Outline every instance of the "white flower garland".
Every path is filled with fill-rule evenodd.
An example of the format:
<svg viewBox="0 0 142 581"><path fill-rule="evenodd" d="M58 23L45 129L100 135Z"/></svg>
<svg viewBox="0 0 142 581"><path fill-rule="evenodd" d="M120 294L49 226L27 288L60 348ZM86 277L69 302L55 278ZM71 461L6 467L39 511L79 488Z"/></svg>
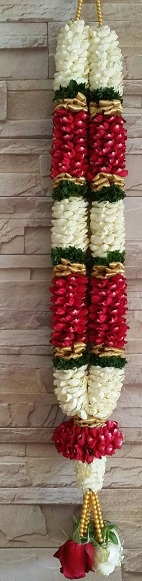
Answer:
<svg viewBox="0 0 142 581"><path fill-rule="evenodd" d="M81 197L73 197L69 199L68 198L54 203L52 211L51 243L52 248L59 247L65 248L71 246L82 249L83 251L87 249L89 242L88 236L87 215L87 202Z"/></svg>
<svg viewBox="0 0 142 581"><path fill-rule="evenodd" d="M88 417L90 415L103 418L109 417L115 408L118 399L120 395L124 377L124 370L116 368L110 367L91 366L89 370L89 377L88 372L87 365L80 366L82 367L66 370L62 370L54 369L53 371L55 391L60 406L63 412L72 417L77 415L86 421Z"/></svg>
<svg viewBox="0 0 142 581"><path fill-rule="evenodd" d="M63 87L67 87L70 81L74 80L78 83L88 83L89 63L89 55L88 51L89 47L89 26L85 25L83 19L78 21L70 22L65 25L61 30L58 37L57 43L56 56L55 54L56 71L54 76L54 80L53 84L54 90L60 89L60 85Z"/></svg>
<svg viewBox="0 0 142 581"><path fill-rule="evenodd" d="M91 239L90 246L93 257L98 256L105 256L109 251L113 251L118 250L123 253L125 246L125 236L124 213L124 205L122 200L113 203L107 202L92 202L91 212L90 213L91 235Z"/></svg>
<svg viewBox="0 0 142 581"><path fill-rule="evenodd" d="M97 492L102 489L104 477L106 465L106 456L104 456L100 459L96 458L89 464L86 462L83 463L79 460L73 460L73 464L75 471L77 480L77 484L79 488L82 488L83 492L85 492L90 489L94 492Z"/></svg>
<svg viewBox="0 0 142 581"><path fill-rule="evenodd" d="M123 85L122 68L123 68L121 51L118 45L118 39L117 35L115 31L111 30L109 26L101 26L101 28L96 29L90 28L89 60L89 84L91 89L103 88L108 87L112 87L122 95L123 93Z"/></svg>

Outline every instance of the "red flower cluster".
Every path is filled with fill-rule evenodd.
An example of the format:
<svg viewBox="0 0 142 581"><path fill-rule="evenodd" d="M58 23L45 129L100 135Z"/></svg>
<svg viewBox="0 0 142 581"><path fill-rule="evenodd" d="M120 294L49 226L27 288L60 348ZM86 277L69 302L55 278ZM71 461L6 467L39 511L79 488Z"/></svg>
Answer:
<svg viewBox="0 0 142 581"><path fill-rule="evenodd" d="M53 303L51 307L52 313L52 323L54 331L51 335L51 343L56 347L65 347L72 346L74 343L79 342L87 343L87 321L88 317L87 298L87 284L88 280L86 275L71 274L71 275L63 277L53 277L51 290L52 294L51 302Z"/></svg>
<svg viewBox="0 0 142 581"><path fill-rule="evenodd" d="M127 133L124 127L125 120L120 116L110 116L106 117L103 113L90 118L89 125L90 149L90 160L89 169L87 177L88 181L92 181L95 175L101 172L110 173L125 177L129 173L125 169L125 145L126 137Z"/></svg>
<svg viewBox="0 0 142 581"><path fill-rule="evenodd" d="M86 577L86 573L92 570L94 563L95 550L91 543L87 543L79 544L70 539L69 538L59 549L53 556L60 560L61 566L60 571L66 578L71 579L78 579Z"/></svg>
<svg viewBox="0 0 142 581"><path fill-rule="evenodd" d="M81 177L85 177L88 167L88 150L87 146L88 138L87 134L88 132L88 112L82 111L76 112L74 111L70 112L61 107L55 110L53 117L53 147L51 151L52 156L51 175L53 179L59 174L63 172L67 172L72 176Z"/></svg>
<svg viewBox="0 0 142 581"><path fill-rule="evenodd" d="M61 423L54 431L52 439L54 442L57 449L63 456L72 460L79 460L83 462L91 463L96 458L102 459L101 458L106 455L114 455L116 448L121 448L123 439L122 433L118 430L118 422L107 420L104 426L96 428L91 428L87 426L83 427L76 425L72 419Z"/></svg>
<svg viewBox="0 0 142 581"><path fill-rule="evenodd" d="M91 279L91 303L89 307L89 338L91 343L95 345L100 345L118 348L123 348L126 342L125 340L128 327L126 323L125 314L127 309L126 280L124 276L118 274L108 279L100 279L93 277Z"/></svg>

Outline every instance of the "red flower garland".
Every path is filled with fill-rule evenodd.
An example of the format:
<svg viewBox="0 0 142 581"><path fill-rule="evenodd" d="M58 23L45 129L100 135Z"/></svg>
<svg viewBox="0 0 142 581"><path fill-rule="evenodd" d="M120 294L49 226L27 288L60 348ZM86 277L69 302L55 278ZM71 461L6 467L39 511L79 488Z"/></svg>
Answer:
<svg viewBox="0 0 142 581"><path fill-rule="evenodd" d="M71 420L63 422L55 429L52 438L58 451L65 457L71 460L80 460L83 462L91 463L96 458L102 458L102 456L111 455L115 454L115 450L121 448L123 439L123 435L118 428L118 422L110 420L106 421L105 425L97 428L89 428L88 426L82 427L78 425L71 419Z"/></svg>
<svg viewBox="0 0 142 581"><path fill-rule="evenodd" d="M51 335L51 343L56 347L69 347L74 345L74 343L79 342L87 343L87 322L88 318L87 297L87 288L88 278L84 275L73 274L63 277L54 277L52 280L52 285L51 289L52 295L51 302L53 303L51 307L52 313L52 323L54 331Z"/></svg>
<svg viewBox="0 0 142 581"><path fill-rule="evenodd" d="M126 290L127 286L125 277L119 274L117 274L108 279L102 279L91 277L91 303L89 307L89 341L95 345L103 344L105 346L119 348L123 348L126 342L125 340L128 327L126 323L125 315L127 308L127 299Z"/></svg>
<svg viewBox="0 0 142 581"><path fill-rule="evenodd" d="M52 155L51 176L54 179L59 173L66 172L75 177L86 177L86 172L88 168L88 129L87 125L88 117L88 112L82 110L78 112L72 111L70 112L63 108L57 108L53 114L53 147L51 151Z"/></svg>
<svg viewBox="0 0 142 581"><path fill-rule="evenodd" d="M92 117L90 115L89 124L90 155L89 171L87 177L88 181L91 182L97 173L102 172L115 174L125 178L128 172L125 168L125 144L127 136L126 128L125 130L124 126L125 120L120 116L107 116L102 113Z"/></svg>

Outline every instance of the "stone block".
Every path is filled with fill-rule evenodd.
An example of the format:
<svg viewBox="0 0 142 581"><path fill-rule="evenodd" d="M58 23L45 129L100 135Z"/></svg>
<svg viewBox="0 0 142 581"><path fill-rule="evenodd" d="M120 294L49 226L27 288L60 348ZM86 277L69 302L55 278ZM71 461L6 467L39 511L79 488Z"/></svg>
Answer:
<svg viewBox="0 0 142 581"><path fill-rule="evenodd" d="M7 117L7 85L5 81L0 81L0 121L5 121Z"/></svg>
<svg viewBox="0 0 142 581"><path fill-rule="evenodd" d="M36 122L32 120L24 120L8 121L4 124L0 123L0 134L2 138L31 138L42 137L47 138L51 136L52 130L52 120L50 119L40 119L42 120L37 120Z"/></svg>
<svg viewBox="0 0 142 581"><path fill-rule="evenodd" d="M36 90L34 91L29 89L28 91L22 90L8 91L8 119L12 120L21 119L45 119L52 114L53 106L53 91L49 90Z"/></svg>
<svg viewBox="0 0 142 581"><path fill-rule="evenodd" d="M0 49L25 48L32 48L47 47L47 27L45 23L22 23L20 22L16 23L12 23L0 23Z"/></svg>
<svg viewBox="0 0 142 581"><path fill-rule="evenodd" d="M49 253L50 245L50 232L49 228L42 227L38 226L38 228L26 227L25 230L25 253L28 254L47 254L47 250Z"/></svg>
<svg viewBox="0 0 142 581"><path fill-rule="evenodd" d="M38 155L32 154L19 155L17 150L17 154L13 154L13 155L7 153L5 154L0 154L0 173L6 173L4 174L13 173L17 173L22 173L27 174L27 170L28 168L28 173L33 174L39 174L39 159ZM20 141L19 139L19 143L20 145Z"/></svg>
<svg viewBox="0 0 142 581"><path fill-rule="evenodd" d="M137 191L137 190L141 192L142 188L142 179L141 160L141 156L139 155L129 155L131 156L127 156L127 162L128 176L126 179L126 187L127 191ZM140 195L139 193L136 195Z"/></svg>
<svg viewBox="0 0 142 581"><path fill-rule="evenodd" d="M14 0L12 5L10 0L7 0L7 5L5 6L4 0L2 0L1 7L1 22L9 21L13 22L21 20L26 21L45 21L54 19L58 21L59 15L59 5L57 0L55 0L51 3L47 5L46 0L24 0L24 6L20 5L18 0ZM66 21L74 17L76 8L76 5L74 1L70 4L66 4L66 10L65 7L64 0L61 0L60 7L60 19Z"/></svg>
<svg viewBox="0 0 142 581"><path fill-rule="evenodd" d="M26 217L29 223L32 218L44 220L45 218L50 221L51 213L51 204L46 197L21 197L21 198L12 196L10 199L7 197L0 197L0 208L1 224L6 218L11 216L17 219L17 227L21 219L23 223L23 218L25 218L25 222L27 222ZM37 227L38 229L38 222ZM35 226L36 228L36 223Z"/></svg>
<svg viewBox="0 0 142 581"><path fill-rule="evenodd" d="M8 138L3 138L0 142L0 157L3 154L10 154L12 157L17 156L24 155L30 158L31 155L37 155L39 156L43 154L49 155L49 150L51 146L51 141L47 139L40 139L42 129L41 126L42 121L38 123L37 132L39 127L39 133L38 138L34 137L32 138L29 133L33 131L33 121L31 126L28 130L29 134L27 137L24 137L24 133L26 134L27 129L26 129L28 121L26 122L22 122L21 134L23 130L23 138L15 137L18 132L20 136L20 130L18 122L14 122L10 121L7 125L6 131L9 132L9 131L13 133L13 137ZM37 171L34 172L37 173Z"/></svg>
<svg viewBox="0 0 142 581"><path fill-rule="evenodd" d="M0 78L5 80L6 79L35 79L48 79L48 49L44 48L37 48L36 50L33 48L27 48L26 50L20 49L12 49L8 51L5 49L1 49L0 70Z"/></svg>
<svg viewBox="0 0 142 581"><path fill-rule="evenodd" d="M24 542L25 535L33 535L31 534L46 535L46 526L45 519L41 511L39 506L16 506L18 507L10 506L1 506L0 523L0 529L3 534L7 536L8 541L15 541L16 538L22 538Z"/></svg>
<svg viewBox="0 0 142 581"><path fill-rule="evenodd" d="M3 198L16 197L23 197L28 196L30 197L43 195L43 192L41 184L41 180L39 175L30 174L6 173L1 173L0 176L0 196L5 197Z"/></svg>

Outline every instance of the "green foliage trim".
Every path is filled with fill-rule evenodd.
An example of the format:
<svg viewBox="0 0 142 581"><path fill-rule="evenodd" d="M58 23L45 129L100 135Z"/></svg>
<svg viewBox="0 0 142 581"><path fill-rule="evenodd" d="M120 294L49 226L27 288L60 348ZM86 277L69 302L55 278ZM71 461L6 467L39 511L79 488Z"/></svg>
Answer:
<svg viewBox="0 0 142 581"><path fill-rule="evenodd" d="M108 100L117 99L121 101L121 103L123 103L123 99L119 92L115 91L113 87L109 88L109 87L102 88L101 86L101 88L94 90L88 92L88 101L91 102L95 102L99 103L99 100Z"/></svg>
<svg viewBox="0 0 142 581"><path fill-rule="evenodd" d="M103 201L107 201L111 203L117 202L117 201L125 198L125 192L120 189L117 185L114 184L109 187L104 187L98 191L92 191L90 188L89 197L92 201L96 201L101 203Z"/></svg>
<svg viewBox="0 0 142 581"><path fill-rule="evenodd" d="M62 180L57 187L53 189L53 193L52 194L53 200L57 200L60 201L66 198L82 196L82 197L86 197L87 195L88 188L86 183L83 185L78 185L70 181L66 180Z"/></svg>
<svg viewBox="0 0 142 581"><path fill-rule="evenodd" d="M88 254L87 252L83 252L81 249L77 249L74 247L70 246L64 249L61 247L57 247L52 249L51 252L52 265L57 265L61 262L61 258L63 258L70 261L71 262L76 262L81 264L85 264L88 263Z"/></svg>
<svg viewBox="0 0 142 581"><path fill-rule="evenodd" d="M87 94L87 89L85 83L82 83L78 84L75 80L71 80L68 85L67 87L62 87L61 84L59 89L55 91L55 95L54 98L56 101L59 101L66 98L72 98L76 97L77 93L80 92L85 95Z"/></svg>
<svg viewBox="0 0 142 581"><path fill-rule="evenodd" d="M125 251L121 252L118 250L114 251L111 251L107 253L106 257L92 257L92 263L93 265L97 264L100 265L104 265L108 266L110 262L119 262L124 263L125 257Z"/></svg>
<svg viewBox="0 0 142 581"><path fill-rule="evenodd" d="M76 359L73 358L66 360L63 358L57 357L53 357L53 364L56 369L63 370L78 368L88 363L89 359L89 355L86 350L83 354L83 355Z"/></svg>
<svg viewBox="0 0 142 581"><path fill-rule="evenodd" d="M80 523L78 519L74 519L75 525L74 523L73 535L72 537L75 542L83 544L89 542L95 547L96 545L96 547L100 546L97 535L95 527L93 521L89 522L88 529L86 533L83 537L80 537L79 533L79 529ZM116 526L113 524L108 523L110 522L104 522L104 527L101 532L102 533L103 543L103 548L109 548L108 546L108 542L110 541L118 545L117 530Z"/></svg>
<svg viewBox="0 0 142 581"><path fill-rule="evenodd" d="M118 368L120 369L124 367L127 362L126 358L125 358L118 356L105 356L99 357L98 355L91 353L89 361L90 365L99 366L103 368L108 367L113 367Z"/></svg>

